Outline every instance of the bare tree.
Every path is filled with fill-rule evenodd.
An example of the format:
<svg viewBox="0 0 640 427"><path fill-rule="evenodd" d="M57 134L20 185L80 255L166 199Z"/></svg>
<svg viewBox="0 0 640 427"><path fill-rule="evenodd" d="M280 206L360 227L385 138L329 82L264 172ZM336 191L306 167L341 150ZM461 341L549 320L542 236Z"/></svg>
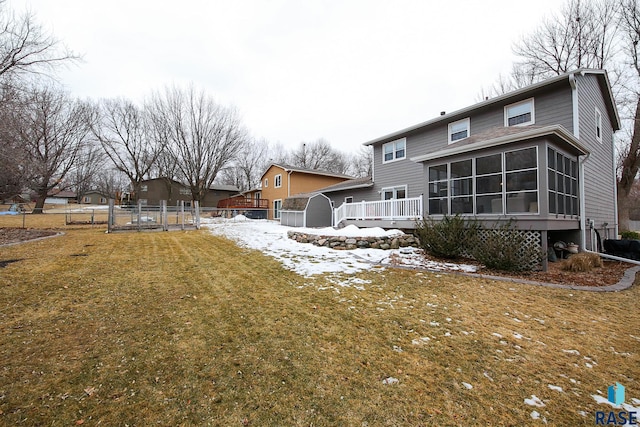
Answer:
<svg viewBox="0 0 640 427"><path fill-rule="evenodd" d="M83 196L88 192L97 188L101 171L104 169L104 163L106 156L101 146L93 141L88 141L78 151L77 160L73 169L73 186L75 189L77 201L81 202Z"/></svg>
<svg viewBox="0 0 640 427"><path fill-rule="evenodd" d="M302 142L299 147L291 153L291 164L302 168L323 170L340 174L346 174L349 166L346 155L338 150L334 149L327 140L322 138L310 143Z"/></svg>
<svg viewBox="0 0 640 427"><path fill-rule="evenodd" d="M149 109L156 135L164 139L167 148L175 158L179 178L189 186L194 200L202 202L220 171L232 161L248 138L245 130L236 111L218 104L203 91L198 91L192 86L185 90L176 87L166 88L163 92L154 94L149 105Z"/></svg>
<svg viewBox="0 0 640 427"><path fill-rule="evenodd" d="M350 156L349 164L347 174L356 177L363 177L372 176L373 170L373 150L371 146L361 146L357 152Z"/></svg>
<svg viewBox="0 0 640 427"><path fill-rule="evenodd" d="M98 117L92 124L92 130L93 134L101 144L104 151L117 169L128 177L134 192L138 195L141 182L149 177L150 172L163 152L165 146L163 138L159 138L153 132L153 128L150 124L149 117L145 112L130 101L122 98L116 99L104 100L100 103Z"/></svg>
<svg viewBox="0 0 640 427"><path fill-rule="evenodd" d="M240 149L236 158L231 165L223 169L221 172L222 177L220 181L226 184L237 186L242 192L257 187L260 182L261 176L270 162L270 147L268 142L264 139L260 140L250 139Z"/></svg>
<svg viewBox="0 0 640 427"><path fill-rule="evenodd" d="M11 130L12 136L21 148L24 161L23 167L28 175L27 184L36 194L36 204L33 213L41 213L48 193L53 189L61 186L74 166L80 149L85 143L88 135L91 110L87 104L70 98L61 90L51 87L35 88L21 93L22 99L19 107L11 111Z"/></svg>
<svg viewBox="0 0 640 427"><path fill-rule="evenodd" d="M62 63L77 61L80 57L67 49L60 41L47 31L37 22L33 13L28 12L18 15L7 7L6 1L0 0L0 76L7 76L13 74L49 72Z"/></svg>

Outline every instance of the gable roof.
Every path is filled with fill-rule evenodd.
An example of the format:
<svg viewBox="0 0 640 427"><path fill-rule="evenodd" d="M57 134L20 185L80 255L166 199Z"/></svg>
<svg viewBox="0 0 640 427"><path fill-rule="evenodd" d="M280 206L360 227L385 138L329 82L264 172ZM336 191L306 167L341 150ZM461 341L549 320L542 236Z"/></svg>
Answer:
<svg viewBox="0 0 640 427"><path fill-rule="evenodd" d="M508 103L517 99L523 99L526 95L547 87L564 82L568 84L572 82L576 75L586 75L588 74L596 76L600 85L614 131L620 129L620 121L611 88L608 76L605 70L579 69L572 72L553 77L499 96L491 98L467 107L403 129L369 141L362 145L372 145L393 140L423 129L437 123L443 122L447 123L468 115L473 111L489 107L495 104Z"/></svg>
<svg viewBox="0 0 640 427"><path fill-rule="evenodd" d="M329 192L335 192L337 191L354 189L372 187L373 185L373 181L371 175L366 177L358 178L345 181L340 183L334 184L318 190L317 191L322 193Z"/></svg>
<svg viewBox="0 0 640 427"><path fill-rule="evenodd" d="M541 126L532 126L523 127L496 127L480 133L450 145L448 147L420 156L412 157L411 160L417 162L423 162L464 153L530 139L544 137L550 137L559 139L572 147L581 155L590 153L577 139L574 135L561 125Z"/></svg>
<svg viewBox="0 0 640 427"><path fill-rule="evenodd" d="M349 179L353 178L352 176L341 174L319 169L314 169L304 168L282 163L271 163L266 169L261 178L262 178L273 165L282 169L286 172L294 172L334 177Z"/></svg>

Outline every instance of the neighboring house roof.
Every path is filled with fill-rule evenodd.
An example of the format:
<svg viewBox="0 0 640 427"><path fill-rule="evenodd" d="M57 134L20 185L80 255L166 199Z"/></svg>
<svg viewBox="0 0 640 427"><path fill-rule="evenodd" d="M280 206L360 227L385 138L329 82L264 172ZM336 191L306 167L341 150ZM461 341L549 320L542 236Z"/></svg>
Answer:
<svg viewBox="0 0 640 427"><path fill-rule="evenodd" d="M56 189L52 190L48 193L48 197L65 198L74 198L76 197L76 193L71 191L65 191L55 190Z"/></svg>
<svg viewBox="0 0 640 427"><path fill-rule="evenodd" d="M362 188L373 187L373 181L371 176L366 177L353 179L336 184L317 190L317 191L322 193L339 191L344 190L348 190Z"/></svg>
<svg viewBox="0 0 640 427"><path fill-rule="evenodd" d="M238 188L232 185L220 185L214 184L208 189L213 190L222 191L239 192ZM141 181L142 184L147 182L161 180L170 182L187 188L190 186L173 179L165 177L158 177Z"/></svg>
<svg viewBox="0 0 640 427"><path fill-rule="evenodd" d="M549 126L538 126L516 127L498 127L490 129L450 145L446 148L422 155L410 158L412 161L419 162L427 161L468 152L534 138L546 136L558 138L571 146L581 154L588 154L589 152L567 129L560 125L553 125Z"/></svg>
<svg viewBox="0 0 640 427"><path fill-rule="evenodd" d="M230 185L217 185L215 184L209 188L212 190L223 191L235 192L239 192L239 190L236 186Z"/></svg>
<svg viewBox="0 0 640 427"><path fill-rule="evenodd" d="M508 102L512 99L522 99L524 95L566 80L570 84L578 73L583 75L590 74L597 77L604 95L604 100L607 105L607 109L612 122L612 126L615 131L620 129L620 121L614 99L610 87L610 83L606 71L602 70L578 69L579 70L550 78L538 83L498 96L448 114L444 114L435 118L383 136L364 143L363 145L372 145L378 143L391 141L440 122L450 122L463 116L467 116L473 111L489 107L495 104Z"/></svg>
<svg viewBox="0 0 640 427"><path fill-rule="evenodd" d="M285 170L286 172L290 172L288 171L303 173L335 177L344 178L348 179L353 178L352 176L341 174L319 169L311 169L299 167L281 163L271 163L262 175L263 177L269 169L273 166L275 166Z"/></svg>

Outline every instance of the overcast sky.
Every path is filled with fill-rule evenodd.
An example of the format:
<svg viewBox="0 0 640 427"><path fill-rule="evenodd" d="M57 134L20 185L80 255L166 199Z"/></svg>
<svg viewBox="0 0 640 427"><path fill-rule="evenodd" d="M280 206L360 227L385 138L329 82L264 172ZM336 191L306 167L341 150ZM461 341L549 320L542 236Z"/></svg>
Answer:
<svg viewBox="0 0 640 427"><path fill-rule="evenodd" d="M481 89L494 83L500 73L507 74L514 60L510 46L562 6L562 0L538 0L534 2L507 0L392 1L388 0L189 0L175 1L153 0L8 0L16 12L28 8L71 49L84 55L84 62L61 72L59 77L71 93L82 98L123 97L138 101L164 86L194 84L210 93L220 104L236 106L253 136L290 147L324 137L339 150L356 151L363 142L439 116L440 111L453 111L477 102Z"/></svg>

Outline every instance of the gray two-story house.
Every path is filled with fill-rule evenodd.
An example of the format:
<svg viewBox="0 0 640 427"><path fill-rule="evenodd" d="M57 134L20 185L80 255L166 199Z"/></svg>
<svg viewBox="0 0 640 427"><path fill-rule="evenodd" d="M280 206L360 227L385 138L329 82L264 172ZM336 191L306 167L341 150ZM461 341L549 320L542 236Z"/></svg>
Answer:
<svg viewBox="0 0 640 427"><path fill-rule="evenodd" d="M616 238L617 220L614 134L620 124L606 71L583 69L549 79L450 113L443 113L434 119L380 137L366 143L374 149L373 177L349 181L322 190L336 205L334 223L403 228L414 228L416 218L427 216L434 218L458 214L476 218L489 225L515 218L518 228L535 232L542 243L560 240L578 243L583 248L596 250L594 235Z"/></svg>

